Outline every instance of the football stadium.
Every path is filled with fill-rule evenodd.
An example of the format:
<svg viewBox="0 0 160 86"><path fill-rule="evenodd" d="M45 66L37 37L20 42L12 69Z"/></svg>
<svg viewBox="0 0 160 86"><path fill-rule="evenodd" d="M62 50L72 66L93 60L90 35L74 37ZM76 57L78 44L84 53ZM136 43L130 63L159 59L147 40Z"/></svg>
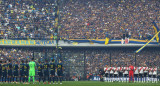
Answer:
<svg viewBox="0 0 160 86"><path fill-rule="evenodd" d="M0 0L0 86L160 86L160 39L159 41L160 33L160 0Z"/></svg>

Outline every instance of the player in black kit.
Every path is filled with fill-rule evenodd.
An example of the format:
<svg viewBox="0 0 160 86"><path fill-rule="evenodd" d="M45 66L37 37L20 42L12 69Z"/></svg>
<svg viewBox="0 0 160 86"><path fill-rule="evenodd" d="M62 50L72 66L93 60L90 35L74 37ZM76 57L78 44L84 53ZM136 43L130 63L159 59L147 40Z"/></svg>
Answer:
<svg viewBox="0 0 160 86"><path fill-rule="evenodd" d="M8 65L7 63L8 75L8 82L11 82L12 80L12 64L10 59Z"/></svg>
<svg viewBox="0 0 160 86"><path fill-rule="evenodd" d="M2 61L0 61L0 80L3 81L1 80L2 74Z"/></svg>
<svg viewBox="0 0 160 86"><path fill-rule="evenodd" d="M51 77L53 81L53 85L54 83L55 72L56 66L54 62L54 58L50 64L50 71ZM51 78L50 81L51 83Z"/></svg>
<svg viewBox="0 0 160 86"><path fill-rule="evenodd" d="M23 82L28 82L29 69L29 65L27 59L26 62L24 65L24 73L25 81Z"/></svg>
<svg viewBox="0 0 160 86"><path fill-rule="evenodd" d="M24 74L24 61L22 59L20 66L20 83L22 80L22 78L24 83L24 77L25 79Z"/></svg>
<svg viewBox="0 0 160 86"><path fill-rule="evenodd" d="M16 80L16 84L18 82L18 78L17 80L19 74L18 69L19 69L18 62L16 61L13 67L13 72L14 70L13 75L13 83L15 78Z"/></svg>
<svg viewBox="0 0 160 86"><path fill-rule="evenodd" d="M63 68L62 61L59 61L58 65L57 63L57 74L60 81L60 84L62 84L62 80L63 72Z"/></svg>
<svg viewBox="0 0 160 86"><path fill-rule="evenodd" d="M4 61L2 65L2 83L5 79L5 83L7 79L7 68L6 61Z"/></svg>
<svg viewBox="0 0 160 86"><path fill-rule="evenodd" d="M46 81L45 83L46 79L47 77L48 79L48 85L50 83L49 76L49 65L47 59L44 65L43 64L44 74L44 80L43 81L45 85Z"/></svg>

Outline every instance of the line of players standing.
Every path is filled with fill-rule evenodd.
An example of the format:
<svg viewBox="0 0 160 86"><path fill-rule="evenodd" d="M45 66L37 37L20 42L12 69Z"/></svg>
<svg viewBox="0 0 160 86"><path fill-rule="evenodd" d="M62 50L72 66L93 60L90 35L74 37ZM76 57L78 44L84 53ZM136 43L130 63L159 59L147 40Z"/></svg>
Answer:
<svg viewBox="0 0 160 86"><path fill-rule="evenodd" d="M16 82L17 84L18 80L19 77L19 81L24 83L27 82L28 82L29 70L29 65L27 60L24 62L22 59L21 64L18 64L18 62L15 62L13 65L11 60L8 60L8 64L6 61L0 61L0 79L2 82L6 82L7 81L8 83L12 82ZM40 83L42 79L45 85L46 81L46 77L48 80L47 80L50 85L51 79L53 82L54 85L55 83L54 84L55 79L57 82L56 84L58 84L58 80L60 80L60 84L62 84L63 68L61 61L60 60L58 64L55 64L54 62L54 58L50 63L46 60L44 64L40 64L42 63L40 61L38 65L37 64L37 69L39 81L39 83Z"/></svg>
<svg viewBox="0 0 160 86"><path fill-rule="evenodd" d="M104 80L110 82L118 81L121 82L128 82L129 80L129 70L130 72L129 66L128 68L126 64L126 67L121 67L123 66L117 67L118 66L112 67L110 67L106 66L103 70L105 71L100 70L101 81L102 81L103 74L104 76L105 74L105 79L103 79ZM132 79L133 83L134 81L137 82L150 82L154 83L152 82L158 83L156 82L160 80L156 77L158 76L157 73L157 67L151 67L143 66L141 67L134 67L134 77Z"/></svg>

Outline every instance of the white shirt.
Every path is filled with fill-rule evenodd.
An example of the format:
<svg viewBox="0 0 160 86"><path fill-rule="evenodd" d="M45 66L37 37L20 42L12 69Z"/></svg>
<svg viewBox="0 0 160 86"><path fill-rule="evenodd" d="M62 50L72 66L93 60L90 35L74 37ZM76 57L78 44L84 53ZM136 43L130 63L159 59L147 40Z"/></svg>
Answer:
<svg viewBox="0 0 160 86"><path fill-rule="evenodd" d="M108 68L104 68L104 71L107 71L104 73L109 73L110 67L106 67Z"/></svg>
<svg viewBox="0 0 160 86"><path fill-rule="evenodd" d="M144 67L144 73L147 73L148 71L148 67Z"/></svg>
<svg viewBox="0 0 160 86"><path fill-rule="evenodd" d="M139 69L138 68L140 67L134 67L135 71L134 74L139 74Z"/></svg>
<svg viewBox="0 0 160 86"><path fill-rule="evenodd" d="M123 67L119 67L119 71L122 72L123 72Z"/></svg>
<svg viewBox="0 0 160 86"><path fill-rule="evenodd" d="M128 70L129 68L128 67L124 67L124 73L122 74L128 74Z"/></svg>
<svg viewBox="0 0 160 86"><path fill-rule="evenodd" d="M114 74L118 74L119 67L118 69L118 67L114 67Z"/></svg>
<svg viewBox="0 0 160 86"><path fill-rule="evenodd" d="M153 73L153 68L149 68L149 75L152 75Z"/></svg>
<svg viewBox="0 0 160 86"><path fill-rule="evenodd" d="M114 67L110 67L110 74L111 74L115 73L113 71Z"/></svg>
<svg viewBox="0 0 160 86"><path fill-rule="evenodd" d="M157 68L153 68L153 75L157 75Z"/></svg>
<svg viewBox="0 0 160 86"><path fill-rule="evenodd" d="M144 67L139 67L139 72L140 74L144 73Z"/></svg>

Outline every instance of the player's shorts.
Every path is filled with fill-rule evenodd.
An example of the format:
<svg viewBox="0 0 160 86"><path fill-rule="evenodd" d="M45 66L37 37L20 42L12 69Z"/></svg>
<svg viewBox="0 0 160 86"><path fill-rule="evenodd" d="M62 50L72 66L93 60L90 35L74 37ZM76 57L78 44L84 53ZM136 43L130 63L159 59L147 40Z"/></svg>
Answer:
<svg viewBox="0 0 160 86"><path fill-rule="evenodd" d="M113 77L113 74L110 74L110 77Z"/></svg>
<svg viewBox="0 0 160 86"><path fill-rule="evenodd" d="M144 73L144 77L147 77L148 75L148 73Z"/></svg>
<svg viewBox="0 0 160 86"><path fill-rule="evenodd" d="M149 75L149 77L152 77L152 75Z"/></svg>
<svg viewBox="0 0 160 86"><path fill-rule="evenodd" d="M124 77L128 77L128 74L124 74Z"/></svg>
<svg viewBox="0 0 160 86"><path fill-rule="evenodd" d="M156 75L153 75L153 78L156 78Z"/></svg>
<svg viewBox="0 0 160 86"><path fill-rule="evenodd" d="M123 77L123 72L119 72L119 77Z"/></svg>
<svg viewBox="0 0 160 86"><path fill-rule="evenodd" d="M114 77L118 77L118 74L114 74Z"/></svg>
<svg viewBox="0 0 160 86"><path fill-rule="evenodd" d="M143 77L143 74L139 74L140 77Z"/></svg>
<svg viewBox="0 0 160 86"><path fill-rule="evenodd" d="M35 70L29 70L29 76L35 76Z"/></svg>
<svg viewBox="0 0 160 86"><path fill-rule="evenodd" d="M24 71L20 70L20 76L24 76Z"/></svg>
<svg viewBox="0 0 160 86"><path fill-rule="evenodd" d="M62 71L57 71L57 75L59 76L63 76L63 75Z"/></svg>
<svg viewBox="0 0 160 86"><path fill-rule="evenodd" d="M44 76L49 76L49 71L48 70L44 70Z"/></svg>
<svg viewBox="0 0 160 86"><path fill-rule="evenodd" d="M105 77L108 77L109 75L109 73L105 73Z"/></svg>
<svg viewBox="0 0 160 86"><path fill-rule="evenodd" d="M18 70L15 70L14 72L14 76L18 76Z"/></svg>
<svg viewBox="0 0 160 86"><path fill-rule="evenodd" d="M7 72L2 72L3 77L7 77Z"/></svg>
<svg viewBox="0 0 160 86"><path fill-rule="evenodd" d="M134 77L138 77L138 74L134 74Z"/></svg>
<svg viewBox="0 0 160 86"><path fill-rule="evenodd" d="M8 76L12 76L12 70L8 70Z"/></svg>
<svg viewBox="0 0 160 86"><path fill-rule="evenodd" d="M28 71L24 71L24 75L27 76L29 75L29 72Z"/></svg>
<svg viewBox="0 0 160 86"><path fill-rule="evenodd" d="M38 76L43 77L43 73L42 72L38 72Z"/></svg>
<svg viewBox="0 0 160 86"><path fill-rule="evenodd" d="M53 70L51 70L50 73L53 77L54 74L55 77L55 71Z"/></svg>
<svg viewBox="0 0 160 86"><path fill-rule="evenodd" d="M0 71L0 76L2 76L2 71Z"/></svg>

